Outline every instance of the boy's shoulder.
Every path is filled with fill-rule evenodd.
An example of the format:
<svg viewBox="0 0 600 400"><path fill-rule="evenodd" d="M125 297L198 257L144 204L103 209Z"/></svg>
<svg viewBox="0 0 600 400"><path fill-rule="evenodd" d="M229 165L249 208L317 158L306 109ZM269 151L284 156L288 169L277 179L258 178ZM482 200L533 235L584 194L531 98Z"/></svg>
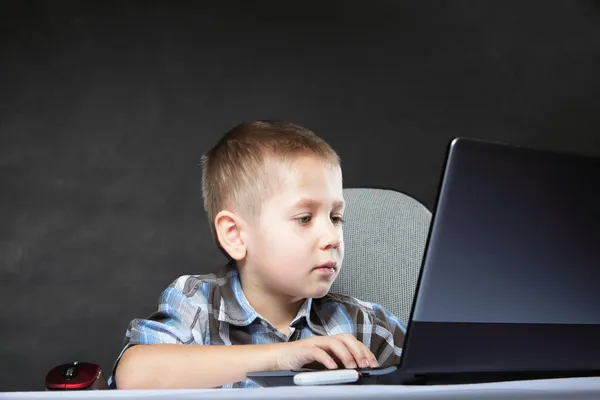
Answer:
<svg viewBox="0 0 600 400"><path fill-rule="evenodd" d="M192 297L197 294L207 295L216 289L229 286L231 280L237 276L237 271L229 266L227 266L214 273L192 275L182 275L175 279L169 286L169 288L177 290L187 297Z"/></svg>

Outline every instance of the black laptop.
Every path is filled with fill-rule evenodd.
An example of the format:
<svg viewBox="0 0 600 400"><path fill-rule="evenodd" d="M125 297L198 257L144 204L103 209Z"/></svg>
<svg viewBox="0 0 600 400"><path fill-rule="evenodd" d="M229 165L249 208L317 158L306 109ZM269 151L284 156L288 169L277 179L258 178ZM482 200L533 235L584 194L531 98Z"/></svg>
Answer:
<svg viewBox="0 0 600 400"><path fill-rule="evenodd" d="M357 384L451 384L600 375L600 159L535 150L504 144L459 138L450 143L407 332L400 364L391 368L359 370ZM251 372L247 377L263 386L294 385L294 376L305 371Z"/></svg>

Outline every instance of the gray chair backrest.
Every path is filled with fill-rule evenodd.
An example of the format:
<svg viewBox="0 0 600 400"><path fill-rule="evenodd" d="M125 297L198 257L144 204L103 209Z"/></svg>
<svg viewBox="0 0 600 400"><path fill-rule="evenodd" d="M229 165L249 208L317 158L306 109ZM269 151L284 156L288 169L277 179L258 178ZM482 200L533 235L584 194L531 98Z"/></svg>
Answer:
<svg viewBox="0 0 600 400"><path fill-rule="evenodd" d="M344 236L346 250L342 269L332 288L332 292L350 296L366 301L381 304L407 324L426 243L432 214L425 206L410 196L396 191L383 189L348 188L343 190L346 202Z"/></svg>

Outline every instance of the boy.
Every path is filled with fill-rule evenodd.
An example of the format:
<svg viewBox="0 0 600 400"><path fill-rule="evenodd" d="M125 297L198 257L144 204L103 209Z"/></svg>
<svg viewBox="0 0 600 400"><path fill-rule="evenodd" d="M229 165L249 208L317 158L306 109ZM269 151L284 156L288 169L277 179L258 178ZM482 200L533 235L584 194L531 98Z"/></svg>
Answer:
<svg viewBox="0 0 600 400"><path fill-rule="evenodd" d="M156 312L146 320L132 320L127 331L124 349L115 367L111 385L120 388L196 388L257 386L246 378L247 373L253 371L299 369L308 364L318 364L327 369L387 366L398 363L406 328L397 318L380 306L328 292L342 265L344 250L342 227L344 206L340 161L334 150L309 130L287 122L257 121L239 125L231 130L202 158L203 170L202 181L204 202L216 243L231 262L217 274L180 277L163 292Z"/></svg>

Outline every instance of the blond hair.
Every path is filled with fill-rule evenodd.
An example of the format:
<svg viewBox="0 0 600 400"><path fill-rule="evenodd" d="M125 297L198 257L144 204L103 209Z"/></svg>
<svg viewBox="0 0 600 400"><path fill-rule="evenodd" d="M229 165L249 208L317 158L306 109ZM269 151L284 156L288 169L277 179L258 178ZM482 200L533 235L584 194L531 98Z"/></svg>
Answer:
<svg viewBox="0 0 600 400"><path fill-rule="evenodd" d="M247 214L256 215L260 213L261 205L274 188L273 178L274 162L291 162L298 157L305 155L313 156L332 166L340 166L340 159L336 152L323 140L306 128L285 121L255 121L238 125L225 134L215 146L202 157L202 190L204 201L204 207L208 215L213 236L220 248L215 229L215 218L221 210L231 207Z"/></svg>

